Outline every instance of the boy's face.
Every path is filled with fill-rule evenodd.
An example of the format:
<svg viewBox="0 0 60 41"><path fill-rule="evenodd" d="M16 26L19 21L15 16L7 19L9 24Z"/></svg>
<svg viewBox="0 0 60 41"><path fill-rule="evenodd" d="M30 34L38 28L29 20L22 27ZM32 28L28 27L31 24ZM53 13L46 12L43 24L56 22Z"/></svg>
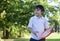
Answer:
<svg viewBox="0 0 60 41"><path fill-rule="evenodd" d="M42 11L38 8L39 9L35 9L34 12L36 16L41 16L42 15Z"/></svg>

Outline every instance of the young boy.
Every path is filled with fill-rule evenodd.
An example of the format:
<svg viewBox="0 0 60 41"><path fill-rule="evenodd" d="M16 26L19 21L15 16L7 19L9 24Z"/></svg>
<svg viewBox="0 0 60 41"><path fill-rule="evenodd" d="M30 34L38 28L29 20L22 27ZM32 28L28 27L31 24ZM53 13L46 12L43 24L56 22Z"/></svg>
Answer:
<svg viewBox="0 0 60 41"><path fill-rule="evenodd" d="M42 15L44 12L44 7L41 5L37 5L34 10L35 16L31 17L28 25L28 28L31 33L31 36L30 41L45 41L45 39L42 39L38 37L41 36L41 34L44 30L49 28L49 26L48 22Z"/></svg>

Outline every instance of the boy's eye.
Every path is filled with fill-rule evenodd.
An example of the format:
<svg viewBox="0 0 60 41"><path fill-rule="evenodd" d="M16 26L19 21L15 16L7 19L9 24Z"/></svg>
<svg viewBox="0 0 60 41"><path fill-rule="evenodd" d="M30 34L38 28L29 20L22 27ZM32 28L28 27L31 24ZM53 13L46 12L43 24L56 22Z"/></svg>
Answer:
<svg viewBox="0 0 60 41"><path fill-rule="evenodd" d="M40 11L40 9L37 9L37 11Z"/></svg>
<svg viewBox="0 0 60 41"><path fill-rule="evenodd" d="M36 10L39 11L39 10L40 9Z"/></svg>

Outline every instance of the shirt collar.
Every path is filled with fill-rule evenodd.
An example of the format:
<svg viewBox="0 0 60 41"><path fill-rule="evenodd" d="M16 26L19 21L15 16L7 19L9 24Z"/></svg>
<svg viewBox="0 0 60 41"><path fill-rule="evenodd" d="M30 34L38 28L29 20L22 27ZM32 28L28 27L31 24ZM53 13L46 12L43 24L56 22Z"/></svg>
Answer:
<svg viewBox="0 0 60 41"><path fill-rule="evenodd" d="M42 16L39 18L35 15L36 18L41 19L44 17Z"/></svg>

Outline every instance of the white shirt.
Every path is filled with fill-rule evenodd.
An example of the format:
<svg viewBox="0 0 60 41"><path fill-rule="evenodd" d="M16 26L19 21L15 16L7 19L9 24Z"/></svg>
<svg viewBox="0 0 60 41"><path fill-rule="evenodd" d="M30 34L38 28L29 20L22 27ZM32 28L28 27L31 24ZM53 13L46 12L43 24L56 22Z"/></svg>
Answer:
<svg viewBox="0 0 60 41"><path fill-rule="evenodd" d="M39 18L36 16L32 16L34 17L31 17L29 22L28 27L31 27L34 31L38 31L39 32L38 35L41 36L41 34L44 30L45 29L49 28L49 26L48 22L43 16ZM32 32L31 34L31 38L38 40L42 38L40 38L36 37Z"/></svg>

